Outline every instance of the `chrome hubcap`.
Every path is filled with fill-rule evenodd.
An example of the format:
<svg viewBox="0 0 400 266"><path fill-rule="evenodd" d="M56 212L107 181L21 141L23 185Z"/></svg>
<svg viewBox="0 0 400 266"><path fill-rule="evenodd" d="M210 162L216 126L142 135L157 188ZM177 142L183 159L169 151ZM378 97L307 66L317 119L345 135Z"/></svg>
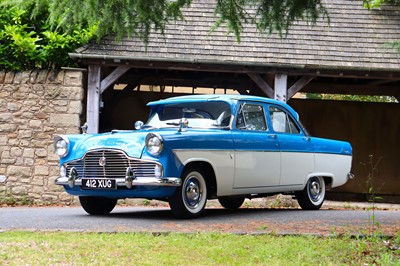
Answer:
<svg viewBox="0 0 400 266"><path fill-rule="evenodd" d="M316 202L320 199L321 195L321 186L318 179L316 179L312 181L309 186L309 194L311 198L312 201Z"/></svg>
<svg viewBox="0 0 400 266"><path fill-rule="evenodd" d="M188 182L186 183L185 192L185 200L186 204L189 208L193 209L197 208L202 198L202 191L199 185L199 184L198 180L192 177L193 178L189 178Z"/></svg>

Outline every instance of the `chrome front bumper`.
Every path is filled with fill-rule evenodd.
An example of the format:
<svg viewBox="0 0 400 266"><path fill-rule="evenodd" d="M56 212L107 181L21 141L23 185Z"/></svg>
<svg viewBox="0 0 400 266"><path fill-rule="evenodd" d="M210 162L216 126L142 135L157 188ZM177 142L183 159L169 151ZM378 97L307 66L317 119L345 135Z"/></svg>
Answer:
<svg viewBox="0 0 400 266"><path fill-rule="evenodd" d="M132 180L132 186L180 186L181 184L181 179L179 178L162 178L158 179L154 178L139 178L141 179ZM71 187L77 186L81 186L81 181L80 179L73 181L66 177L58 177L55 181L56 186L57 185L68 185ZM124 186L129 188L126 184L126 179L124 178L118 178L114 180L116 180L117 186Z"/></svg>
<svg viewBox="0 0 400 266"><path fill-rule="evenodd" d="M176 187L181 185L181 179L174 177L164 177L160 178L152 177L136 177L131 169L128 166L125 178L115 178L116 184L119 187L125 187L129 189L135 186L174 186ZM82 181L80 177L78 179L78 175L76 170L74 167L70 170L69 177L61 176L56 179L55 182L56 185L66 185L72 188L76 186L82 186Z"/></svg>

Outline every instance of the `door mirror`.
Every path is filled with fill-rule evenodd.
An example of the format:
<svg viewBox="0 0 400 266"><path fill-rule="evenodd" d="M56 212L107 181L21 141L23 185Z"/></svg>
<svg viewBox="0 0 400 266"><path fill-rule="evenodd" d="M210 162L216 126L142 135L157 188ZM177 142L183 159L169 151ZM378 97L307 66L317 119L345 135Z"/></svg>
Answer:
<svg viewBox="0 0 400 266"><path fill-rule="evenodd" d="M138 130L142 128L144 124L143 122L139 120L140 121L136 121L134 125L135 129Z"/></svg>

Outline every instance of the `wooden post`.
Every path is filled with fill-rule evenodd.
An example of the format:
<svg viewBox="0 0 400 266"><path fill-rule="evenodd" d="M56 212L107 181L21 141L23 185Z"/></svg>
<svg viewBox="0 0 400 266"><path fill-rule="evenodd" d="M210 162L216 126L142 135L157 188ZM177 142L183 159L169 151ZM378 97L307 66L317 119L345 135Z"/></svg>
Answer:
<svg viewBox="0 0 400 266"><path fill-rule="evenodd" d="M88 70L88 83L87 106L87 124L88 126L87 133L91 134L98 133L99 129L99 122L100 108L99 110L100 102L100 94L101 72L101 65L89 65Z"/></svg>
<svg viewBox="0 0 400 266"><path fill-rule="evenodd" d="M287 100L287 75L285 74L276 74L275 77L274 99L279 101L286 102Z"/></svg>

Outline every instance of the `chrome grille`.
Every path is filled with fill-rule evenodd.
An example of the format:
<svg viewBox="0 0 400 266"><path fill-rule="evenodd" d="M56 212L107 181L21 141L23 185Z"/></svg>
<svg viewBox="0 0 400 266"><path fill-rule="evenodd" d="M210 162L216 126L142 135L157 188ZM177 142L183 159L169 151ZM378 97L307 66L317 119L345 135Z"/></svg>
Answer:
<svg viewBox="0 0 400 266"><path fill-rule="evenodd" d="M69 172L72 167L75 167L79 178L85 177L86 178L125 178L127 167L131 167L136 177L155 177L154 170L157 163L136 159L132 159L126 156L126 154L121 151L115 150L97 150L86 153L82 159L68 163L65 165L67 169L67 177L69 177Z"/></svg>

